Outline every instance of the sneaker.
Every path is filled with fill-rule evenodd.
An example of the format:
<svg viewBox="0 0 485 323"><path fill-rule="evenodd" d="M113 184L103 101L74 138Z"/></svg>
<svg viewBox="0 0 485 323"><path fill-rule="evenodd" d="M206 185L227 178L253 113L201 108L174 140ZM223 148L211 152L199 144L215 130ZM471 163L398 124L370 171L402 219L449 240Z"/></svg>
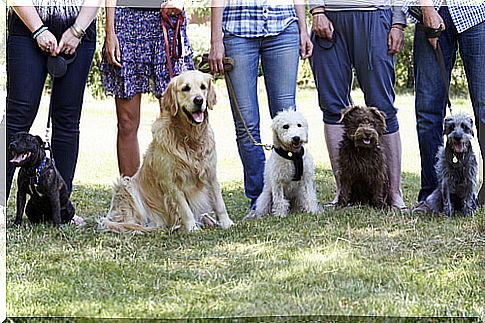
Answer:
<svg viewBox="0 0 485 323"><path fill-rule="evenodd" d="M421 201L413 208L412 213L412 215L417 216L426 214L430 212L429 210L429 206L427 205L426 201Z"/></svg>

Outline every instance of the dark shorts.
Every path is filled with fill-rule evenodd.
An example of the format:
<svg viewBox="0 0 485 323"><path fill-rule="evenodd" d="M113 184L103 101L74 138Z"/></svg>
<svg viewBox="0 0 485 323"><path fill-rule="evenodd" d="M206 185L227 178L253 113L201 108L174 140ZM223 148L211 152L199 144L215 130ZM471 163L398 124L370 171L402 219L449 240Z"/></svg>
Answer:
<svg viewBox="0 0 485 323"><path fill-rule="evenodd" d="M343 110L350 105L350 95L354 68L360 86L364 93L366 105L376 107L386 114L387 132L392 133L398 131L397 109L394 105L395 61L395 55L388 54L388 34L390 30L392 15L391 10L377 10L373 11L345 11L335 12L327 11L327 15L334 25L334 40L329 41L312 34L314 49L311 61L319 98L319 105L323 112L323 119L326 124L338 124Z"/></svg>

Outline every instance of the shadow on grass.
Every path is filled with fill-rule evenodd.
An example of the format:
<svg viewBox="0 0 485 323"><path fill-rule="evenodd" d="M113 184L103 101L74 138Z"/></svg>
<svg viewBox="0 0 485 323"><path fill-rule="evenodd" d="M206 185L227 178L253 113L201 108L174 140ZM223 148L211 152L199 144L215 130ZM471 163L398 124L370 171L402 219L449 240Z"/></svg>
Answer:
<svg viewBox="0 0 485 323"><path fill-rule="evenodd" d="M321 215L298 214L282 219L270 217L258 221L238 222L248 210L241 183L224 183L223 192L228 210L238 225L228 230L209 229L195 234L187 233L135 235L100 234L96 228L96 219L105 214L109 208L111 188L103 186L76 186L72 197L79 213L88 220L88 228L37 226L7 229L7 310L9 315L38 315L116 317L197 317L314 314L438 316L446 315L471 316L483 315L484 239L484 215L480 213L469 219L459 217L448 220L440 217L420 218L361 207L355 207L337 211L326 211ZM326 201L334 197L331 171L318 169L316 184L320 201ZM408 203L415 198L419 184L416 176L405 174L403 182Z"/></svg>

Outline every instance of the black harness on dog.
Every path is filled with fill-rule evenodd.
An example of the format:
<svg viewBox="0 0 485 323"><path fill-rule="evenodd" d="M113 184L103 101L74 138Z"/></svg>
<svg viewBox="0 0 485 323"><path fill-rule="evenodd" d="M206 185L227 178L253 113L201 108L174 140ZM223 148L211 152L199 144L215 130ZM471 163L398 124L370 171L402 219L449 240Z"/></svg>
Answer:
<svg viewBox="0 0 485 323"><path fill-rule="evenodd" d="M287 151L279 147L274 147L275 152L280 156L288 160L292 160L295 168L295 172L292 181L300 181L304 170L303 163L304 148L302 146L300 152L296 153L295 152Z"/></svg>
<svg viewBox="0 0 485 323"><path fill-rule="evenodd" d="M44 158L40 165L35 169L35 175L31 176L26 175L29 179L29 187L32 194L36 194L40 197L44 196L42 194L38 192L37 187L40 183L40 179L47 171L51 169L54 165L51 159L51 162L47 165L49 159L45 156L44 157Z"/></svg>

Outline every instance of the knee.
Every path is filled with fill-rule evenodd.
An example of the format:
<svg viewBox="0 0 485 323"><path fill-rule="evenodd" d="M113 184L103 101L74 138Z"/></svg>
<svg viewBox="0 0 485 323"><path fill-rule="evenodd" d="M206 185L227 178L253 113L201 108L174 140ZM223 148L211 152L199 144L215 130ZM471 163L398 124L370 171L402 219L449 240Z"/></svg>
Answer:
<svg viewBox="0 0 485 323"><path fill-rule="evenodd" d="M118 122L117 126L118 130L118 134L121 136L135 136L137 133L139 126L139 121L134 119L127 115L122 115L124 116L118 116Z"/></svg>

